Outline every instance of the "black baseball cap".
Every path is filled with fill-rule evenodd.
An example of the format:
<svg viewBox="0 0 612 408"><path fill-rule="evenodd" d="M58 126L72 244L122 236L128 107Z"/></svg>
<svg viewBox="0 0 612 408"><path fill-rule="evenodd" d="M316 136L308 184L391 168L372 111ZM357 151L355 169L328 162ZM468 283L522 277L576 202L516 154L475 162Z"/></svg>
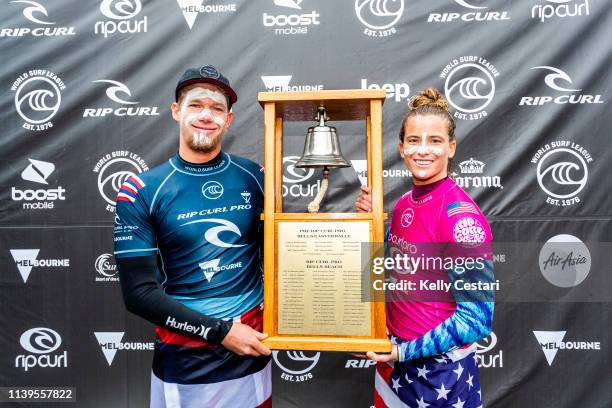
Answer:
<svg viewBox="0 0 612 408"><path fill-rule="evenodd" d="M188 68L180 78L176 87L175 96L175 100L178 101L180 90L190 85L197 83L209 83L219 87L225 92L229 100L229 108L237 101L238 97L234 90L231 88L229 80L223 75L212 65L207 65L200 67Z"/></svg>

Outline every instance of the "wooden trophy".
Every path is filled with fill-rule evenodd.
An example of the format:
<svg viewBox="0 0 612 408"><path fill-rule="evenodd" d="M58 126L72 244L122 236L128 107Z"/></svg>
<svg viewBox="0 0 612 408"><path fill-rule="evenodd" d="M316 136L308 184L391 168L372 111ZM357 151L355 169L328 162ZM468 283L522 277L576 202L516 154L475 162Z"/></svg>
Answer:
<svg viewBox="0 0 612 408"><path fill-rule="evenodd" d="M391 352L391 346L387 336L384 296L376 293L377 301L368 301L373 298L371 286L363 285L373 277L370 266L371 253L369 243L383 243L384 237L383 187L382 180L382 105L385 99L385 90L330 90L307 92L263 92L258 94L258 99L264 110L264 161L265 173L264 196L264 330L269 336L263 343L271 349L367 352ZM318 206L325 192L329 168L350 166L341 155L335 129L324 124L328 118L339 121L364 121L368 184L372 191L372 213L318 213ZM283 124L287 121L312 121L314 117L319 121L318 125L309 129L303 156L295 167L322 167L324 180L315 200L304 213L283 213L282 183L283 179ZM370 297L364 298L364 291L369 291Z"/></svg>

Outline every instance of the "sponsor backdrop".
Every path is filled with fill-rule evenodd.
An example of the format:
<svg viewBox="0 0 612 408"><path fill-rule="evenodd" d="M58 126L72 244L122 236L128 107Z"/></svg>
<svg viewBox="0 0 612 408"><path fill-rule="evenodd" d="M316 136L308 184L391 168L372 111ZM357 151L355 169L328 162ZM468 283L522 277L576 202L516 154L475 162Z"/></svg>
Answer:
<svg viewBox="0 0 612 408"><path fill-rule="evenodd" d="M123 310L112 245L115 197L124 179L160 164L176 152L178 127L169 114L176 81L186 67L213 64L229 77L239 96L235 121L224 143L226 150L262 163L263 115L255 96L261 91L382 88L388 93L384 108L384 161L385 207L389 213L397 199L410 188L410 176L397 155L397 131L409 98L425 86L434 85L445 92L457 122L458 152L454 165L455 179L475 198L492 225L496 242L507 244L496 256L496 272L504 293L497 305L493 334L478 344L484 399L492 407L612 407L610 248L606 248L612 228L610 115L612 12L605 0L260 0L110 0L96 1L4 0L0 14L0 47L3 58L0 73L0 161L0 279L1 285L0 386L75 386L78 407L136 407L147 406L153 326ZM374 372L371 362L348 353L274 352L274 405L280 407L334 406L369 407L372 403ZM343 153L354 167L333 171L324 211L352 211L360 183L367 179L362 124L333 122L339 132ZM295 169L308 123L290 123L286 129L283 193L287 210L302 211L320 187L320 171Z"/></svg>

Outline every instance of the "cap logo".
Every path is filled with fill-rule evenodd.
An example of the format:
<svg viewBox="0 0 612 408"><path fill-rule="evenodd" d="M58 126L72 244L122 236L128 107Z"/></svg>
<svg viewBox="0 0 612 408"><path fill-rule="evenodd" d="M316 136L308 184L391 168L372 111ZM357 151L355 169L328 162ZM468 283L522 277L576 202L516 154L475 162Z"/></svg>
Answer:
<svg viewBox="0 0 612 408"><path fill-rule="evenodd" d="M220 74L216 69L216 68L211 65L207 65L200 68L200 75L203 77L207 78L218 79L220 78Z"/></svg>

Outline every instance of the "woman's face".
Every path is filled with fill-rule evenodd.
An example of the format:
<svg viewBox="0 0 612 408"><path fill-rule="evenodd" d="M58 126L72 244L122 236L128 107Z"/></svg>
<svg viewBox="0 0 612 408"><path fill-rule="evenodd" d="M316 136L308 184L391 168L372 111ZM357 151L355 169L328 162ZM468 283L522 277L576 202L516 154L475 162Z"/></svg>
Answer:
<svg viewBox="0 0 612 408"><path fill-rule="evenodd" d="M406 166L412 174L414 184L428 184L447 177L447 167L449 159L454 156L456 148L455 140L449 142L448 128L445 120L437 115L416 115L409 118L405 123L403 143L399 143L398 148Z"/></svg>

